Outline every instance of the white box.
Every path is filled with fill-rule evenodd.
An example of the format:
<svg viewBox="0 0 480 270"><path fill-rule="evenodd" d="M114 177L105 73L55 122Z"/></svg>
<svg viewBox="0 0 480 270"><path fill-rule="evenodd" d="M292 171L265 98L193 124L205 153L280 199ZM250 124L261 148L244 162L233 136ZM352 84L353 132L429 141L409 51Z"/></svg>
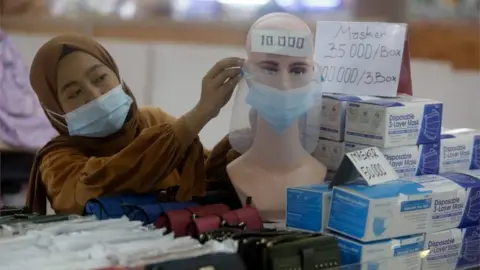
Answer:
<svg viewBox="0 0 480 270"><path fill-rule="evenodd" d="M332 198L328 229L362 242L368 242L382 240L426 232L432 204L432 192L429 190L422 190L423 186L414 182L402 180L398 180L372 186L368 186L363 183L354 183L341 186L334 186L332 194Z"/></svg>
<svg viewBox="0 0 480 270"><path fill-rule="evenodd" d="M398 97L400 98L385 98L372 100L348 102L347 109L345 127L345 141L362 144L386 148L410 145L414 145L434 143L440 141L442 120L443 106L441 102L433 100L416 98Z"/></svg>
<svg viewBox="0 0 480 270"><path fill-rule="evenodd" d="M339 233L363 242L374 241L420 233L440 231L458 227L476 226L480 221L480 170L461 173L457 172L445 173L441 175L426 175L413 177L408 180L398 180L372 186L368 186L363 183L355 183L334 187L332 195L332 200L328 228Z"/></svg>
<svg viewBox="0 0 480 270"><path fill-rule="evenodd" d="M472 129L453 129L442 132L440 159L440 165L439 172L456 171L460 171L474 169L480 169L480 132Z"/></svg>
<svg viewBox="0 0 480 270"><path fill-rule="evenodd" d="M352 96L336 94L324 94L322 101L322 109L321 124L320 137L336 141L344 141L345 123L345 110L347 102L350 101L365 100L376 99L376 97L362 96Z"/></svg>
<svg viewBox="0 0 480 270"><path fill-rule="evenodd" d="M327 224L330 210L331 194L333 193L328 188L328 184L320 184L318 185L312 185L296 187L288 187L286 193L287 198L286 203L286 224L288 228L298 229L307 231L318 232L324 232Z"/></svg>
<svg viewBox="0 0 480 270"><path fill-rule="evenodd" d="M425 242L425 238L424 234L420 234L409 236L368 243L362 243L336 234L332 234L337 237L337 241L340 251L342 265L349 265L362 263L362 266L354 269L370 270L368 269L383 270L413 270L422 268L422 260L419 253L424 249Z"/></svg>
<svg viewBox="0 0 480 270"><path fill-rule="evenodd" d="M412 181L423 186L423 189L432 191L432 206L430 212L430 216L428 230L430 232L441 231L453 228L478 225L480 221L480 179L475 174L480 175L480 172L474 172L474 174L467 172L463 173L457 172L449 172L438 175L427 175L410 178Z"/></svg>
<svg viewBox="0 0 480 270"><path fill-rule="evenodd" d="M379 148L379 149L397 173L400 178L410 177L429 174L438 174L439 170L440 150L440 143L433 143L431 144L403 146L388 148ZM371 146L347 142L345 144L345 152L349 152L360 149L371 147Z"/></svg>
<svg viewBox="0 0 480 270"><path fill-rule="evenodd" d="M425 246L424 249L429 251L428 255L424 261L422 269L425 270L441 270L464 269L476 269L472 267L480 266L480 226L473 226L461 229L457 228L448 230L426 234Z"/></svg>

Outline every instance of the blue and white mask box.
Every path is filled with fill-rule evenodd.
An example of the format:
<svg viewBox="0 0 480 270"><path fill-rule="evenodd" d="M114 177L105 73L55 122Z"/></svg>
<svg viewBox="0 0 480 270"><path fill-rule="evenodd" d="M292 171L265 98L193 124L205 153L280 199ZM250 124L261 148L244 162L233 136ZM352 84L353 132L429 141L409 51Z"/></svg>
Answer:
<svg viewBox="0 0 480 270"><path fill-rule="evenodd" d="M339 233L362 242L369 242L404 236L426 232L431 211L433 194L431 190L426 189L420 184L405 180L396 180L372 186L365 185L366 183L358 182L334 187L332 193L332 198L331 207L328 225L328 229Z"/></svg>
<svg viewBox="0 0 480 270"><path fill-rule="evenodd" d="M379 270L413 270L422 268L422 260L419 253L424 250L425 240L424 234L420 234L385 240L368 243L363 243L335 234L340 251L341 261L342 265L362 264L362 266L354 269L368 270L372 269Z"/></svg>
<svg viewBox="0 0 480 270"><path fill-rule="evenodd" d="M286 195L287 196L286 203L286 226L289 228L315 232L324 232L327 224L330 210L331 197L332 193L328 188L328 184L320 184L314 185L287 188Z"/></svg>
<svg viewBox="0 0 480 270"><path fill-rule="evenodd" d="M480 206L480 180L476 177L471 175L460 173L452 173L437 175L427 175L410 178L412 181L423 186L423 190L430 190L432 193L432 204L428 229L429 232L440 231L460 227L466 227L479 224L480 213L480 209L476 209L476 205Z"/></svg>
<svg viewBox="0 0 480 270"><path fill-rule="evenodd" d="M397 173L400 178L410 177L414 176L430 174L438 174L439 170L440 143L431 143L433 144L403 146L390 148L379 148L379 149ZM345 145L345 152L349 152L364 148L367 148L371 146L346 142Z"/></svg>
<svg viewBox="0 0 480 270"><path fill-rule="evenodd" d="M443 104L438 101L426 99L401 97L397 98L387 98L363 101L357 101L349 102L347 107L345 129L345 141L362 144L386 148L410 145L417 145L435 143L440 141L443 109Z"/></svg>
<svg viewBox="0 0 480 270"><path fill-rule="evenodd" d="M425 246L424 249L429 251L428 255L424 261L422 269L425 270L441 270L464 269L474 269L473 267L480 265L480 226L473 226L461 229L457 228L448 230L426 234Z"/></svg>
<svg viewBox="0 0 480 270"><path fill-rule="evenodd" d="M321 124L320 137L336 141L344 141L345 115L345 109L348 101L366 100L375 99L375 97L365 96L352 96L336 94L324 94L322 101L322 107Z"/></svg>
<svg viewBox="0 0 480 270"><path fill-rule="evenodd" d="M480 169L480 132L472 129L453 129L443 132L442 133L440 159L440 172L469 170L474 169Z"/></svg>

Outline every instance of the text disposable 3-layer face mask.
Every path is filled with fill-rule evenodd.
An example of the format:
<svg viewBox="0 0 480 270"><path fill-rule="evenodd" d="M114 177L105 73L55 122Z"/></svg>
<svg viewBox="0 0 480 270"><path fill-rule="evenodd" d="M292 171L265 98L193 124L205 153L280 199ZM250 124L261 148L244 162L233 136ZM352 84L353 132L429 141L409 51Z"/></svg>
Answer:
<svg viewBox="0 0 480 270"><path fill-rule="evenodd" d="M433 143L432 144L416 145L404 146L388 148L379 148L379 149L397 173L400 178L431 174L438 174L439 170L440 143ZM369 146L352 143L345 143L345 151L348 153L359 149L371 147Z"/></svg>
<svg viewBox="0 0 480 270"><path fill-rule="evenodd" d="M425 246L424 249L429 251L428 255L423 264L422 270L441 270L464 269L472 269L480 263L480 226L473 226L465 228L457 228L426 234Z"/></svg>
<svg viewBox="0 0 480 270"><path fill-rule="evenodd" d="M477 205L480 206L480 178L464 173L456 173L452 172L439 175L427 175L411 178L411 180L422 185L423 189L432 191L432 206L430 212L430 218L427 231L431 232L440 231L453 228L470 226L479 224L480 214L480 209L477 210Z"/></svg>
<svg viewBox="0 0 480 270"><path fill-rule="evenodd" d="M457 171L480 169L480 132L472 129L452 129L442 132L440 159L440 172Z"/></svg>
<svg viewBox="0 0 480 270"><path fill-rule="evenodd" d="M332 201L328 227L332 230L361 241L367 242L420 233L440 231L453 228L478 225L480 221L480 170L461 173L447 173L440 175L426 175L413 177L408 180L393 181L373 186L357 183L334 187L332 195Z"/></svg>
<svg viewBox="0 0 480 270"><path fill-rule="evenodd" d="M400 97L402 98L387 98L363 101L359 101L349 102L347 107L345 129L345 141L362 144L386 148L402 146L435 143L440 140L442 120L443 106L442 102L426 99Z"/></svg>

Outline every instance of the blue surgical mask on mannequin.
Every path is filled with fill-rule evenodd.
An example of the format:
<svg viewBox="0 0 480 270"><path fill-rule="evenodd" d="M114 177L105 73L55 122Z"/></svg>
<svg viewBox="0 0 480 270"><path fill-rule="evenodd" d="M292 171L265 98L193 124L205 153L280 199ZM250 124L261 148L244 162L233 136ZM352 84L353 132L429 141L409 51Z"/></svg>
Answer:
<svg viewBox="0 0 480 270"><path fill-rule="evenodd" d="M125 93L121 84L116 87L105 94L74 110L63 116L50 111L48 112L64 118L67 124L69 135L74 136L94 137L97 138L105 137L115 133L121 129L125 122L133 102L132 98Z"/></svg>
<svg viewBox="0 0 480 270"><path fill-rule="evenodd" d="M252 80L246 80L249 87L249 91L246 98L246 103L256 110L260 117L267 121L278 134L281 134L288 128L314 105L314 94L315 92L310 83L301 88L284 90L280 90Z"/></svg>

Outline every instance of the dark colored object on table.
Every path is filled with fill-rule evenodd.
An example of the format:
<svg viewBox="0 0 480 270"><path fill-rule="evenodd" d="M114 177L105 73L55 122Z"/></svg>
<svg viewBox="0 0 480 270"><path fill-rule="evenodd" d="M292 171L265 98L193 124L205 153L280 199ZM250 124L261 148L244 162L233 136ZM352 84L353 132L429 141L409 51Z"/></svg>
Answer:
<svg viewBox="0 0 480 270"><path fill-rule="evenodd" d="M188 235L192 235L194 232L194 228L192 228L194 218L213 216L218 216L230 211L229 207L223 204L212 204L214 205L209 205L193 207L189 207L184 209L167 212L158 219L155 224L157 228L166 228L170 231L174 232L176 237Z"/></svg>
<svg viewBox="0 0 480 270"><path fill-rule="evenodd" d="M212 254L191 258L172 261L161 263L153 264L149 265L144 268L146 270L246 270L245 265L241 258L238 254L231 254L220 253L216 254Z"/></svg>
<svg viewBox="0 0 480 270"><path fill-rule="evenodd" d="M226 212L220 215L213 216L209 216L197 218L193 220L195 231L193 235L197 237L202 233L206 232L220 228L227 228L247 230L259 230L263 229L263 222L257 209L248 204L248 205L244 207L239 209Z"/></svg>
<svg viewBox="0 0 480 270"><path fill-rule="evenodd" d="M257 231L241 231L225 228L201 234L199 238L202 242L212 240L223 241L227 239L237 240L239 244L238 252L246 264L247 269L260 270L277 270L300 269L304 270L325 269L337 269L340 265L340 252L335 237L320 234L304 232L269 229L264 229Z"/></svg>
<svg viewBox="0 0 480 270"><path fill-rule="evenodd" d="M30 209L27 207L20 208L16 207L7 206L3 206L0 210L0 217L16 215L21 214L30 214L32 213Z"/></svg>
<svg viewBox="0 0 480 270"><path fill-rule="evenodd" d="M145 194L129 194L110 196L105 196L98 198L89 200L84 207L84 215L94 215L100 220L115 218L119 218L125 215L130 215L129 218L135 218L132 220L141 220L146 224L156 220L161 215L165 212L176 209L180 209L194 206L199 204L192 202L174 202L175 196L179 186L175 186L155 193ZM141 212L132 213L136 210L143 211L143 215Z"/></svg>
<svg viewBox="0 0 480 270"><path fill-rule="evenodd" d="M15 214L13 215L2 217L0 219L0 225L11 225L21 223L39 224L64 221L71 219L72 215L48 215L48 216L36 214Z"/></svg>
<svg viewBox="0 0 480 270"><path fill-rule="evenodd" d="M194 202L162 202L164 203L159 203L139 205L128 205L126 204L122 205L123 211L128 218L133 221L142 221L144 225L152 224L163 214L167 212L177 210L184 209L188 207L193 207L198 205Z"/></svg>

